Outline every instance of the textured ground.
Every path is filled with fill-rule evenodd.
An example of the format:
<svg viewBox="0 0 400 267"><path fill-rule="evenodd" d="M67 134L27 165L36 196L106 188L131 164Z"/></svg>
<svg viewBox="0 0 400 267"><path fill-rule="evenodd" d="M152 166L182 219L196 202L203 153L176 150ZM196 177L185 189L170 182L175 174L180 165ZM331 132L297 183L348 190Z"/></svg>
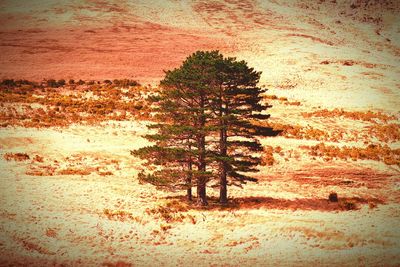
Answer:
<svg viewBox="0 0 400 267"><path fill-rule="evenodd" d="M179 196L183 193L163 193L148 185L140 185L135 176L141 167L139 162L129 155L129 150L143 144L139 136L143 127L136 123L126 122L118 122L99 126L72 126L65 129L44 129L6 128L1 130L1 140L2 152L24 152L31 156L29 160L19 161L1 159L1 225L0 252L3 263L23 263L39 265L46 265L55 263L93 265L125 263L142 266L157 265L186 265L194 262L200 266L213 265L324 265L395 265L399 263L400 234L399 229L399 192L400 178L397 170L378 162L362 161L357 163L342 161L323 163L310 161L307 156L302 154L302 161L294 157L286 161L275 155L277 162L273 167L264 167L259 175L260 183L247 185L245 189L231 188L230 194L236 204L224 210L212 206L209 210L199 210L180 203ZM327 196L332 191L338 192L340 198L357 205L358 210L347 210L338 204L327 202ZM301 144L302 140L289 140L293 149L293 143ZM42 162L34 160L36 155L43 157Z"/></svg>
<svg viewBox="0 0 400 267"><path fill-rule="evenodd" d="M53 107L57 97L43 91L45 103L31 94L22 99L2 93L0 140L0 264L51 265L55 264L123 266L186 265L263 266L353 265L394 266L400 265L400 142L399 108L400 104L400 40L399 3L395 1L153 1L71 1L56 4L52 1L0 1L0 78L25 78L39 81L45 78L99 79L132 78L155 84L163 75L163 70L177 66L190 53L199 49L220 49L222 53L244 59L263 73L261 83L270 88L268 102L272 104L270 124L286 130L281 137L262 140L266 147L266 164L257 175L261 182L228 191L234 199L231 207L222 210L213 204L208 210L201 210L180 202L181 192L162 192L150 185L140 185L135 175L143 167L128 151L146 143L140 136L145 132L145 123L129 109L124 117L94 117L90 123L82 123L68 98L57 112ZM326 198L331 191L337 192L342 202L330 204ZM209 188L210 196L218 193ZM118 112L125 108L120 102Z"/></svg>

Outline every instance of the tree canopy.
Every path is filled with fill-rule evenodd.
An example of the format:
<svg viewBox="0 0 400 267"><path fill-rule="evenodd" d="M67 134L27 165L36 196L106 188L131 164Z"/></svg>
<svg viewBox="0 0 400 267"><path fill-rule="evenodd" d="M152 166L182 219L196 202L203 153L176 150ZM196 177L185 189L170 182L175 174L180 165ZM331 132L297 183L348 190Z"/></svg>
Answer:
<svg viewBox="0 0 400 267"><path fill-rule="evenodd" d="M154 184L177 188L186 188L188 200L192 200L192 186L197 186L197 200L200 205L207 205L206 186L210 180L217 180L220 188L220 202L224 204L228 202L227 189L227 184L240 185L249 181L258 181L247 173L253 173L258 171L257 166L260 162L260 153L263 149L257 137L264 136L276 136L279 132L267 127L261 127L259 121L270 118L265 112L270 106L262 104L262 94L267 91L257 86L261 73L249 67L245 61L238 61L232 57L225 58L219 51L198 51L189 56L179 68L165 72L165 77L160 83L160 89L151 99L154 103L153 113L156 123L148 127L154 132L146 136L154 145L136 150L132 153L145 160L152 170L147 175L141 174Z"/></svg>

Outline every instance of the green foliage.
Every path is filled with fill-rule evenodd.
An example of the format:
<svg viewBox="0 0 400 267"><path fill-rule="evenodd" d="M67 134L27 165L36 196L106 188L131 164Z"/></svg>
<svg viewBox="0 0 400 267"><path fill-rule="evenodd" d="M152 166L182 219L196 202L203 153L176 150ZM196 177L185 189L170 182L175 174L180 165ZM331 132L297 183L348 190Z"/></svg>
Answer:
<svg viewBox="0 0 400 267"><path fill-rule="evenodd" d="M165 77L160 84L160 90L150 99L155 106L153 110L154 118L159 122L149 127L157 132L145 137L155 144L152 146L137 150L134 154L147 161L147 165L161 166L171 181L182 181L182 176L170 175L179 173L185 176L188 193L194 179L198 188L199 197L201 204L206 205L206 185L209 180L219 178L223 197L226 201L226 186L229 178L231 184L257 180L245 174L258 171L256 167L261 162L261 158L255 155L263 149L256 136L274 136L279 133L271 128L259 126L258 121L268 119L269 115L262 113L271 106L261 104L265 90L256 86L262 74L247 66L246 61L238 61L234 58L225 58L217 51L198 51L187 58L180 67L165 72ZM194 165L196 170L191 170Z"/></svg>
<svg viewBox="0 0 400 267"><path fill-rule="evenodd" d="M140 172L138 175L138 179L140 183L149 183L156 186L170 186L170 180L153 174L145 174L144 172Z"/></svg>

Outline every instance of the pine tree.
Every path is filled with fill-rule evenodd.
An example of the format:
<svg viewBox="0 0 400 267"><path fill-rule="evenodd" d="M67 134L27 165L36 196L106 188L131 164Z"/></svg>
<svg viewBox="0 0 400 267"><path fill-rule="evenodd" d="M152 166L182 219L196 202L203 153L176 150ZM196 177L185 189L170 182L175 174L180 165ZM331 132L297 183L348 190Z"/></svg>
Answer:
<svg viewBox="0 0 400 267"><path fill-rule="evenodd" d="M195 184L197 188L198 204L207 206L206 186L208 181L215 177L219 180L220 190L220 203L227 203L227 183L238 185L257 180L245 173L258 171L257 166L261 160L259 155L263 149L257 138L259 136L274 136L279 133L271 128L259 126L259 121L266 119L270 116L262 113L271 106L261 104L262 94L266 91L256 86L262 74L248 67L246 61L238 61L234 58L225 58L217 51L206 52L198 51L187 58L179 68L166 72L165 77L160 84L160 90L155 98L158 107L154 109L158 123L149 127L157 132L146 137L156 144L137 150L132 153L146 160L148 165L152 165L155 171L147 176L147 180L159 185L178 186L184 185L187 190L187 196L190 201L192 197L191 187Z"/></svg>
<svg viewBox="0 0 400 267"><path fill-rule="evenodd" d="M258 180L244 173L259 171L256 166L260 164L261 160L260 156L257 156L263 149L257 137L262 136L276 136L281 131L275 131L271 128L260 126L259 121L267 119L271 116L263 113L270 106L262 104L262 94L267 91L257 87L261 73L256 71L252 68L248 68L246 61L238 61L234 58L225 58L223 61L218 63L218 69L217 96L214 100L214 107L218 119L219 133L219 151L218 155L219 167L220 199L220 203L224 204L227 203L227 190L228 178L231 178L233 184L239 185L248 181L256 181Z"/></svg>
<svg viewBox="0 0 400 267"><path fill-rule="evenodd" d="M157 95L150 97L150 101L158 107L153 108L154 118L158 123L152 124L147 127L155 133L144 136L155 145L145 147L131 152L132 154L146 160L146 165L155 170L149 175L140 174L146 181L158 186L164 186L169 188L186 187L188 200L192 200L192 190L193 163L196 152L193 148L195 144L194 133L193 115L190 109L190 105L181 101L177 98L178 90L163 89L158 91Z"/></svg>
<svg viewBox="0 0 400 267"><path fill-rule="evenodd" d="M191 199L191 192L192 178L195 178L197 189L198 201L200 205L207 205L206 190L206 185L210 175L206 168L207 162L206 137L213 128L206 126L210 116L209 96L211 88L210 83L216 72L215 66L211 64L212 56L207 52L196 52L186 59L180 68L166 72L165 77L160 84L161 89L157 100L159 108L156 110L157 114L156 119L161 122L150 127L157 130L156 134L148 135L147 138L156 143L154 146L143 148L133 153L153 164L163 166L163 171L158 173L165 175L169 173L175 176L167 176L171 181L175 181L179 180L177 174L177 165L182 165L185 161L186 182L188 195L188 199ZM161 156L166 156L168 160L160 159ZM194 164L197 165L197 171L192 168Z"/></svg>

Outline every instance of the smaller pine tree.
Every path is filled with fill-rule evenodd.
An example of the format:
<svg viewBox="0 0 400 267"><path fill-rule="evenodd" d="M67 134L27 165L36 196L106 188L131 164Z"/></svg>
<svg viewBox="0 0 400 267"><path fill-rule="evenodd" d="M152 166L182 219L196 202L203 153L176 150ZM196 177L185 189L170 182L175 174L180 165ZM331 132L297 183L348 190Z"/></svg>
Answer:
<svg viewBox="0 0 400 267"><path fill-rule="evenodd" d="M195 150L194 151L193 127L190 126L190 121L179 105L170 99L170 91L165 91L161 90L157 97L152 97L151 101L159 107L153 109L155 113L154 119L159 122L147 127L156 133L146 135L145 138L154 143L154 145L141 148L132 152L132 154L146 160L146 165L154 171L150 174L141 173L139 178L154 185L171 189L185 187L187 190L187 196L188 200L192 200L192 187L193 165Z"/></svg>

